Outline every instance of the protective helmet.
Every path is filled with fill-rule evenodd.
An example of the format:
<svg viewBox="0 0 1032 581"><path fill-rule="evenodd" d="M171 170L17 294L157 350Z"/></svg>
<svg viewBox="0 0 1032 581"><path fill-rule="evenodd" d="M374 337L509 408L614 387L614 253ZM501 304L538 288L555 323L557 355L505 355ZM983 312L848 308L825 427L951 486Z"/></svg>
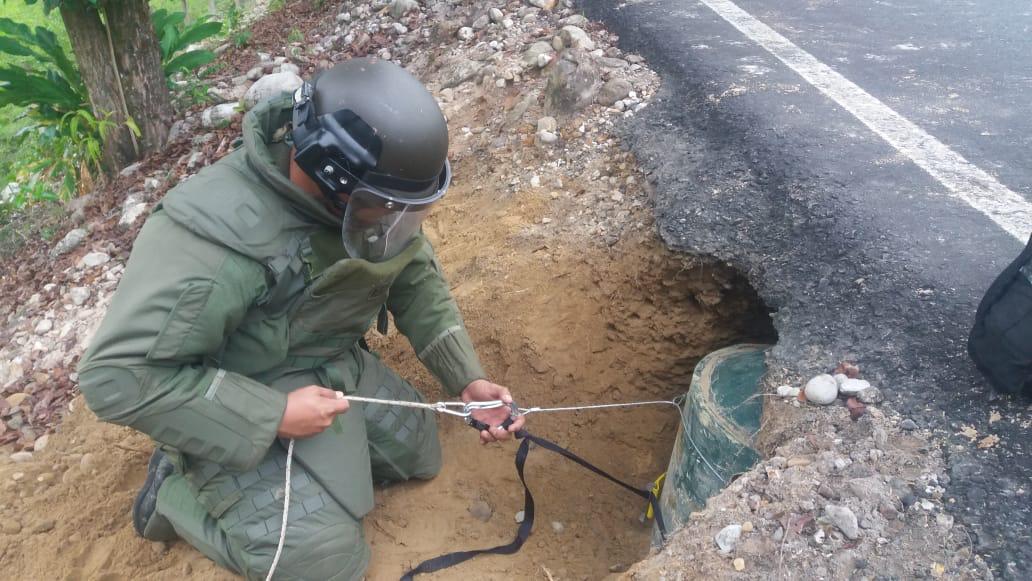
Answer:
<svg viewBox="0 0 1032 581"><path fill-rule="evenodd" d="M344 246L351 256L377 262L391 259L403 250L417 233L432 204L445 195L452 174L447 160L448 138L446 122L435 99L419 81L402 68L388 61L372 58L356 58L336 65L300 87L294 95L292 139L295 150L294 159L300 168L317 183L325 196L344 211L342 234Z"/></svg>

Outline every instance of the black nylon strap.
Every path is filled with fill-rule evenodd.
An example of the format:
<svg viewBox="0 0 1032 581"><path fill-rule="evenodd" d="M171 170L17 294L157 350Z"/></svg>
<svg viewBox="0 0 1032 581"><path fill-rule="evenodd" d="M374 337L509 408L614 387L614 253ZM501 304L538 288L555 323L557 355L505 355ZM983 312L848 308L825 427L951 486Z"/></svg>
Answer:
<svg viewBox="0 0 1032 581"><path fill-rule="evenodd" d="M524 439L517 450L515 462L518 475L524 487L525 492L524 511L524 519L517 531L515 539L510 543L491 548L450 553L424 561L403 575L400 581L411 581L415 575L437 571L459 564L482 554L513 554L518 551L529 536L534 523L534 500L524 476L524 468L529 449L530 440Z"/></svg>
<svg viewBox="0 0 1032 581"><path fill-rule="evenodd" d="M651 489L642 490L616 478L555 443L531 434L525 430L520 430L514 435L522 440L516 454L515 464L518 475L525 491L524 518L517 531L515 539L510 543L491 548L450 553L424 561L403 575L400 581L411 581L415 575L438 571L458 564L483 554L514 554L520 549L529 536L533 526L535 514L533 497L525 478L524 469L531 442L551 451L559 454L647 500L652 508L661 537L664 541L667 533L659 502Z"/></svg>

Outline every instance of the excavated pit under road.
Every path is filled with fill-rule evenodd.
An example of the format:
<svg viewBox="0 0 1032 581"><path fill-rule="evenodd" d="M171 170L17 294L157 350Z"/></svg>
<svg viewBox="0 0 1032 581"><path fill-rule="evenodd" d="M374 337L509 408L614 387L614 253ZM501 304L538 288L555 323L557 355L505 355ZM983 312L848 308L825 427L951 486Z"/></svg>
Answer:
<svg viewBox="0 0 1032 581"><path fill-rule="evenodd" d="M545 240L524 227L537 222L544 206L511 197L497 197L461 184L426 225L491 379L510 386L521 405L551 406L674 398L688 389L696 361L717 348L745 341L774 342L770 314L743 277L723 265L666 251L648 227L624 236L617 245L579 244L574 236ZM205 579L232 578L184 543L152 544L135 537L128 519L129 504L143 479L151 442L128 429L99 423L76 401L77 406L46 450L24 464L0 464L1 501L22 525L22 532L7 538L0 562L11 578L117 579L148 578ZM440 419L445 463L441 475L432 481L393 486L377 491L377 507L366 520L366 535L374 553L368 579L395 579L409 566L445 552L491 546L510 541L516 530L514 515L522 508L523 494L513 466L514 444L480 446L474 432L455 419ZM643 559L649 551L650 527L640 523L643 501L553 454L532 451L526 473L537 500L538 524L526 545L517 555L483 557L426 578L524 578L541 576L545 567L557 579L599 579ZM677 412L670 408L625 409L532 416L529 429L570 449L621 478L644 485L666 469L678 424ZM386 361L434 400L443 398L399 334L370 340ZM476 503L486 503L492 515L485 522L469 511ZM53 530L33 534L36 522L53 520ZM12 472L24 474L15 483Z"/></svg>

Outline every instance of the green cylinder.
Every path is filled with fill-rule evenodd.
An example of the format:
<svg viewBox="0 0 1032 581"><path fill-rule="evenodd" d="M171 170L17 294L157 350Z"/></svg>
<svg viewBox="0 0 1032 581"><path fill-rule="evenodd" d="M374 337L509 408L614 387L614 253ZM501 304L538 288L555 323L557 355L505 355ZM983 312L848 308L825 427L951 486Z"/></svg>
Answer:
<svg viewBox="0 0 1032 581"><path fill-rule="evenodd" d="M770 345L744 344L721 349L708 355L696 365L689 391L682 406L684 420L679 428L660 497L660 503L668 531L672 531L686 523L690 513L703 508L708 498L726 486L734 475L749 470L761 458L752 445L760 426L763 404L760 394L760 381L765 372L765 352ZM660 539L657 527L653 535L657 545Z"/></svg>

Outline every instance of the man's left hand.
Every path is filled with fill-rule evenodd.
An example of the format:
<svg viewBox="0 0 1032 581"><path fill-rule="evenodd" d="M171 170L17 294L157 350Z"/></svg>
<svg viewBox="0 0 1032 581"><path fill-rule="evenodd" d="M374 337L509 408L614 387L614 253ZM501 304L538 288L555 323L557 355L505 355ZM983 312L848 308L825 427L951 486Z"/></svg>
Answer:
<svg viewBox="0 0 1032 581"><path fill-rule="evenodd" d="M474 418L490 426L490 430L481 430L480 437L482 444L506 440L514 433L523 427L526 419L522 416L518 416L507 430L500 427L503 422L511 416L511 410L508 404L512 404L513 398L507 388L483 379L479 379L470 383L461 394L462 402L502 400L507 406L491 409L474 411L472 414Z"/></svg>

